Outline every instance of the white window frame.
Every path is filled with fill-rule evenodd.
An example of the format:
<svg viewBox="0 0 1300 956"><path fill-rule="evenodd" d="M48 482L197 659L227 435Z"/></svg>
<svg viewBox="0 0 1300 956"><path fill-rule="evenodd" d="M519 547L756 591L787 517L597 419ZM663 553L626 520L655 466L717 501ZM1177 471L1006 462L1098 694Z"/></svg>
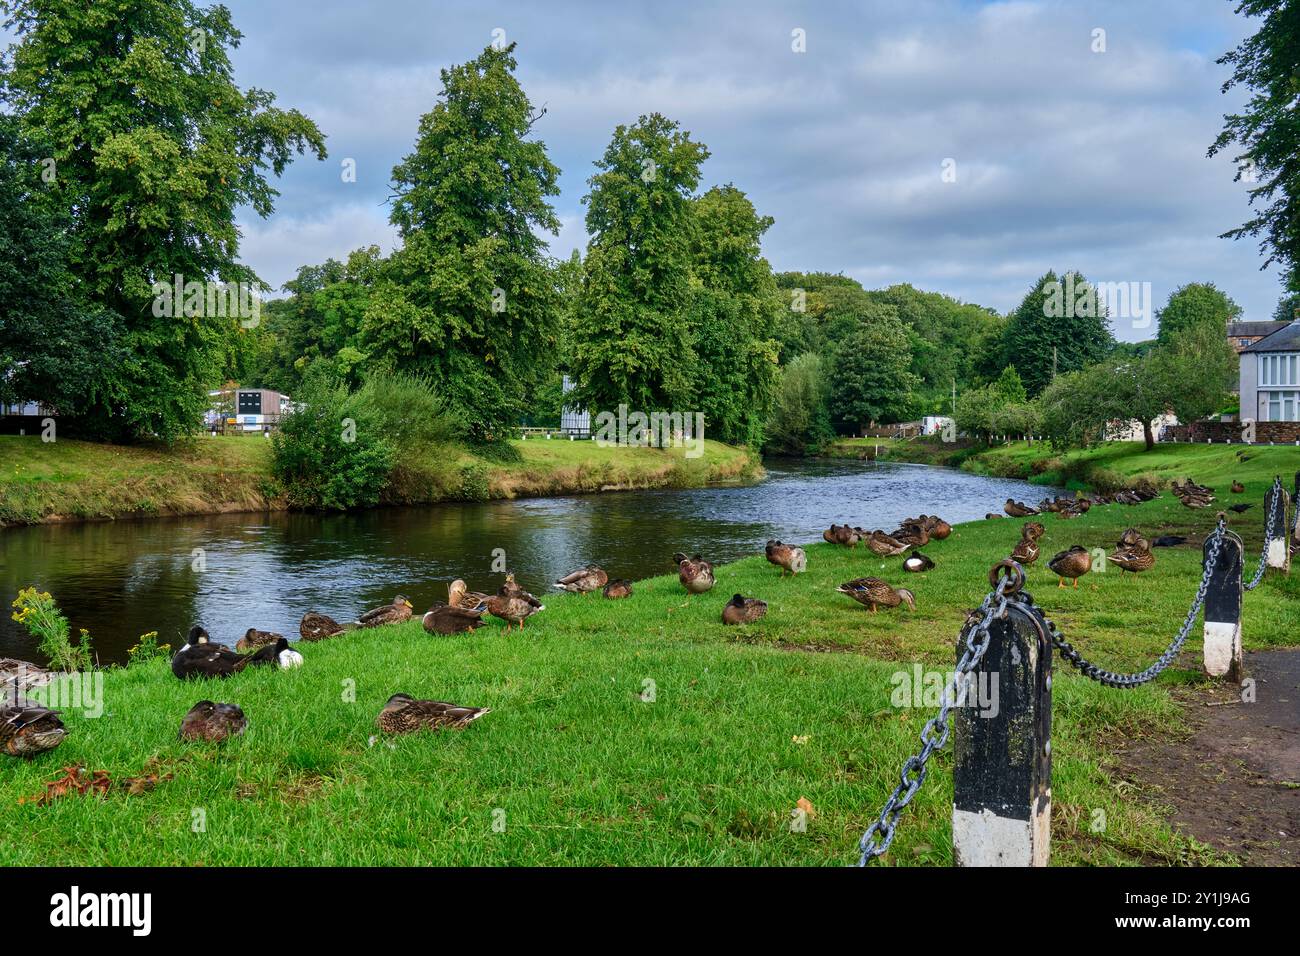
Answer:
<svg viewBox="0 0 1300 956"><path fill-rule="evenodd" d="M1260 387L1273 389L1300 386L1300 353L1280 353L1263 353L1258 356L1258 383Z"/></svg>

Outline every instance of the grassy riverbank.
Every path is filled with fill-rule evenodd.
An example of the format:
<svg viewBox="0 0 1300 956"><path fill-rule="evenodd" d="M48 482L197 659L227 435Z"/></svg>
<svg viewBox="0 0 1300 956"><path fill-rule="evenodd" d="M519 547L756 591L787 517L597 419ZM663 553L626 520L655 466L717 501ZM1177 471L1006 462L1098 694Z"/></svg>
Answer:
<svg viewBox="0 0 1300 956"><path fill-rule="evenodd" d="M259 437L203 437L171 448L125 447L68 440L46 443L35 437L0 436L0 525L51 521L284 509L285 501L272 475L269 442ZM625 488L691 487L761 475L756 454L709 440L700 458L687 458L683 449L599 447L593 442L536 439L514 442L520 460L505 463L485 459L456 447L404 471L387 496L392 503L415 504L454 500L553 495Z"/></svg>
<svg viewBox="0 0 1300 956"><path fill-rule="evenodd" d="M925 549L938 566L926 575L902 574L899 562L822 544L809 547L809 573L785 580L759 556L719 568L716 590L688 601L673 575L638 583L630 601L556 595L522 633L505 634L497 621L469 637L429 637L414 622L304 647L305 667L291 672L249 672L219 684L183 684L161 662L107 673L105 715L95 720L68 713L71 736L57 752L27 763L7 759L0 791L0 861L4 864L442 864L846 864L856 859L856 840L879 811L931 710L892 707L893 676L917 664L946 671L963 617L984 596L988 567L1009 550L1021 523L1005 519L970 523ZM1165 738L1182 733L1181 713L1168 688L1198 686L1199 626L1182 659L1153 685L1128 692L1102 688L1057 662L1053 723L1053 862L1057 864L1213 864L1231 860L1171 830L1159 808L1161 795L1141 792L1114 774L1109 755L1120 738ZM1070 522L1047 517L1046 554L1073 544L1108 546L1126 526L1195 537L1189 546L1159 550L1156 569L1139 577L1090 574L1076 590L1059 590L1045 567L1031 568L1029 589L1085 655L1115 669L1143 667L1163 649L1187 609L1199 576L1199 537L1213 527L1213 511L1188 511L1167 495L1145 505L1103 507ZM934 756L929 779L901 820L889 865L950 865L951 751ZM370 745L374 718L386 697L398 691L494 708L465 733L425 734ZM1300 576L1271 575L1246 597L1244 632L1248 648L1293 644L1300 629ZM151 757L171 776L150 794L18 804L73 762L120 777L139 774ZM202 696L239 703L252 721L248 735L223 747L181 745L175 738L181 714ZM919 609L871 614L833 591L835 583L870 573L916 590ZM764 598L771 608L763 622L735 630L718 623L722 604L735 591ZM1231 472L1249 487L1240 500L1258 502L1279 463L1263 453ZM1256 555L1262 531L1258 506L1232 523ZM789 817L801 797L813 806L806 832L790 832ZM1217 464L1200 471L1190 458L1183 473L1216 485ZM827 503L826 520L862 520ZM665 554L692 543L664 541ZM525 586L544 587L519 568Z"/></svg>

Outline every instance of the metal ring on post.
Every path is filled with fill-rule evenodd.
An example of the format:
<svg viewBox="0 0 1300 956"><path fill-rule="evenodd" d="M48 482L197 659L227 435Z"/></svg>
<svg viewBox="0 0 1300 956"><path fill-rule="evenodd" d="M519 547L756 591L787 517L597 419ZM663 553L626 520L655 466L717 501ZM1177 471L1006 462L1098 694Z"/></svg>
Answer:
<svg viewBox="0 0 1300 956"><path fill-rule="evenodd" d="M1024 571L1020 564L1009 558L1001 560L991 567L989 574L989 583L995 590L998 588L1000 579L1006 579L1008 582L1003 593L1009 595L1019 592L1024 584L1025 578Z"/></svg>

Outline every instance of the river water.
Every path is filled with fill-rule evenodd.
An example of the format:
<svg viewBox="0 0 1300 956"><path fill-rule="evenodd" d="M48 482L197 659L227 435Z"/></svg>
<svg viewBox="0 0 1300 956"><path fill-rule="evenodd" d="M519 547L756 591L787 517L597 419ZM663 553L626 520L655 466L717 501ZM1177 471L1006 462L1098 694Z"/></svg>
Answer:
<svg viewBox="0 0 1300 956"><path fill-rule="evenodd" d="M890 530L906 515L937 512L952 523L979 518L1009 497L1038 500L1054 489L927 466L852 461L766 460L768 479L754 485L619 493L374 510L341 515L287 513L218 515L33 526L0 530L0 586L6 607L20 588L33 584L52 593L73 626L90 630L101 663L122 662L140 634L156 629L160 640L178 647L191 623L202 622L215 639L232 645L250 625L296 637L298 620L310 609L347 621L403 592L419 612L446 596L446 582L463 576L474 590L495 590L501 575L491 573L495 549L500 549L522 584L539 594L564 573L592 561L615 577L640 578L670 572L673 551L701 552L717 563L760 552L768 537L801 543L817 540L830 521ZM0 655L40 661L34 642L6 613L0 616Z"/></svg>

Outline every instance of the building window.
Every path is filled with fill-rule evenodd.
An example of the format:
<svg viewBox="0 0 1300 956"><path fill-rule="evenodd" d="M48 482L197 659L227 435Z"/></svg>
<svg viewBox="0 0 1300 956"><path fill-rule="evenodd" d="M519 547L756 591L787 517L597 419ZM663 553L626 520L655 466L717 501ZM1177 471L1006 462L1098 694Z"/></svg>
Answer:
<svg viewBox="0 0 1300 956"><path fill-rule="evenodd" d="M1279 353L1259 355L1259 386L1287 386L1300 385L1300 354L1294 353Z"/></svg>
<svg viewBox="0 0 1300 956"><path fill-rule="evenodd" d="M1252 340L1247 338L1243 338L1238 340L1239 346L1244 348L1250 345Z"/></svg>
<svg viewBox="0 0 1300 956"><path fill-rule="evenodd" d="M1300 421L1300 391L1270 391L1265 393L1266 403L1265 407L1266 415L1265 420L1273 422L1289 422Z"/></svg>

